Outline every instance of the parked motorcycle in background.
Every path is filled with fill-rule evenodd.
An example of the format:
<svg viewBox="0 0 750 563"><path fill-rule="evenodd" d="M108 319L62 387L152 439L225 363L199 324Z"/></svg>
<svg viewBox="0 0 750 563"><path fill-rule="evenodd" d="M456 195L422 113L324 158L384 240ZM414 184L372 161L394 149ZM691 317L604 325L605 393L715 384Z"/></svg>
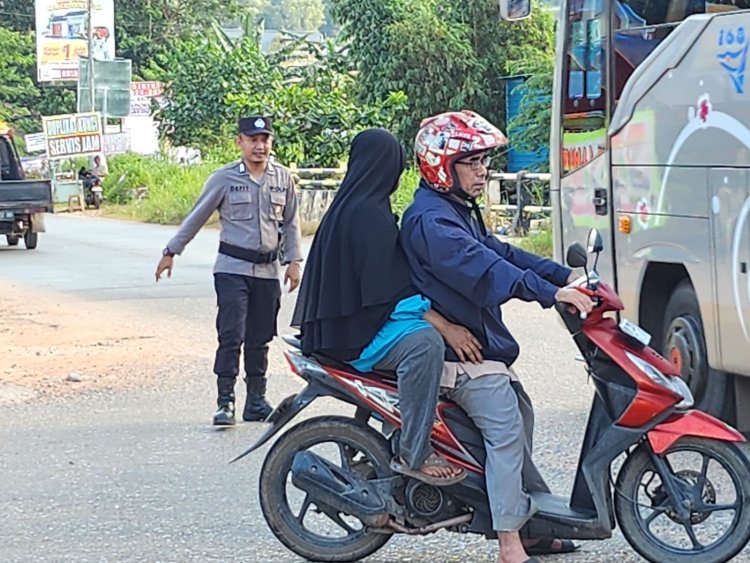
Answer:
<svg viewBox="0 0 750 563"><path fill-rule="evenodd" d="M84 199L86 207L92 206L96 209L100 208L103 198L102 179L94 174L90 171L82 167L78 173L78 177L83 185Z"/></svg>

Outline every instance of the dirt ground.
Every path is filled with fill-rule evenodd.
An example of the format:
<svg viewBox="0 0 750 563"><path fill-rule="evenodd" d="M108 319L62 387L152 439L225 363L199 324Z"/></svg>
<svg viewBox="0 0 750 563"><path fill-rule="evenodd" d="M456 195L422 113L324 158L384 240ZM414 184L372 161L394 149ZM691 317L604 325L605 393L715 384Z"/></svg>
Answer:
<svg viewBox="0 0 750 563"><path fill-rule="evenodd" d="M179 337L179 328L160 320L128 314L121 309L104 303L88 302L35 289L33 291L5 282L0 282L0 292L3 312L0 324L0 404L26 401L42 396L60 396L84 390L120 387L148 381L146 374L160 372L174 360L210 351L197 350L195 341L187 348L186 340Z"/></svg>

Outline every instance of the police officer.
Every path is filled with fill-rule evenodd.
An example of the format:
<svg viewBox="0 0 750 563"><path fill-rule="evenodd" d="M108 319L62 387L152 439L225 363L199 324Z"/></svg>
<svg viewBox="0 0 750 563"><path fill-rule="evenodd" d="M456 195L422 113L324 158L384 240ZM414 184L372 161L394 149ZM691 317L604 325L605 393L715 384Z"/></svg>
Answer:
<svg viewBox="0 0 750 563"><path fill-rule="evenodd" d="M219 251L214 268L214 282L218 305L217 328L219 345L215 356L214 371L217 377L218 408L213 418L214 425L233 425L235 421L235 382L238 374L240 350L244 343L244 362L247 397L243 414L244 421L264 420L272 410L265 397L268 344L276 334L281 291L279 280L280 248L283 247L283 261L287 265L284 282L289 282L291 292L299 286L301 253L298 209L294 183L288 169L269 160L273 143L272 121L269 117L255 116L240 119L237 142L242 158L215 171L208 179L193 209L164 249L156 271L157 283L165 270L171 278L174 255L180 254L215 211L219 211L221 225Z"/></svg>

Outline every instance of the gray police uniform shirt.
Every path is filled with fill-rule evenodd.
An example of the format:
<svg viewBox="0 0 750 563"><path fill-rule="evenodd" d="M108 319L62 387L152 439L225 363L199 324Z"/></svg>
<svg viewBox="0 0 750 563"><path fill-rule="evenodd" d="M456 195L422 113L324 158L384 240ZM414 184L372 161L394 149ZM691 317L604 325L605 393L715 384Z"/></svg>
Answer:
<svg viewBox="0 0 750 563"><path fill-rule="evenodd" d="M302 260L298 204L294 182L288 169L280 165L269 162L260 183L251 177L243 161L239 160L217 170L208 178L195 205L167 246L170 251L179 255L208 220L214 211L219 211L221 229L220 240L232 245L265 253L283 248L285 263ZM280 272L279 260L266 264L256 264L219 253L214 268L214 273L228 273L267 279L278 279Z"/></svg>

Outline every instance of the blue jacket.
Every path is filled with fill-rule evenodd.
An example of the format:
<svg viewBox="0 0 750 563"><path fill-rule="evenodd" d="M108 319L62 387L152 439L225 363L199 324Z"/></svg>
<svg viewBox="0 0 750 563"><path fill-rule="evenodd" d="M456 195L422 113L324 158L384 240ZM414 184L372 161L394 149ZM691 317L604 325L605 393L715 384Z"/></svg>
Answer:
<svg viewBox="0 0 750 563"><path fill-rule="evenodd" d="M509 366L518 358L519 347L502 320L501 305L513 298L529 301L538 301L545 309L554 305L554 296L560 286L565 285L571 271L555 262L524 251L514 246L500 241L492 234L482 236L477 220L472 216L470 207L425 187L420 187L416 192L414 201L404 214L401 231L401 242L410 264L414 284L423 295L430 299L435 310L452 322L467 327L483 345L482 354L485 359L502 361ZM453 351L446 348L446 360L457 361Z"/></svg>

